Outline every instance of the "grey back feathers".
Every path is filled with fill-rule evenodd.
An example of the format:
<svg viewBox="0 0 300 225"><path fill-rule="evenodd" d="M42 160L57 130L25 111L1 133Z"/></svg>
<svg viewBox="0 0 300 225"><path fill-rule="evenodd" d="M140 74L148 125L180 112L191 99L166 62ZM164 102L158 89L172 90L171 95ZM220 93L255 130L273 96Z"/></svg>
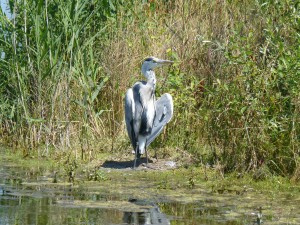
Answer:
<svg viewBox="0 0 300 225"><path fill-rule="evenodd" d="M156 101L155 106L155 117L154 122L151 133L148 137L147 142L147 146L149 146L152 141L161 133L164 127L171 119L173 115L173 100L171 95L167 93L165 93Z"/></svg>

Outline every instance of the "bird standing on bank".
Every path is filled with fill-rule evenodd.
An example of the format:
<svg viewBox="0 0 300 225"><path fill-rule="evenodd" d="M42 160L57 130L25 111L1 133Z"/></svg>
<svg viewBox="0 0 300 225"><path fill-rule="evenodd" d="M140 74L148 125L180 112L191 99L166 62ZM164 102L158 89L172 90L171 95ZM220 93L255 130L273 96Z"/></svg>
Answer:
<svg viewBox="0 0 300 225"><path fill-rule="evenodd" d="M148 161L147 148L150 144L160 133L173 116L173 103L172 96L167 93L163 94L156 102L155 96L156 78L154 68L173 63L173 61L159 59L155 57L150 57L145 59L142 65L142 74L146 77L147 81L140 81L135 83L132 88L128 89L125 96L125 116L127 131L132 145L135 152L134 169L136 166L136 160L139 159L142 154L146 153L147 163Z"/></svg>

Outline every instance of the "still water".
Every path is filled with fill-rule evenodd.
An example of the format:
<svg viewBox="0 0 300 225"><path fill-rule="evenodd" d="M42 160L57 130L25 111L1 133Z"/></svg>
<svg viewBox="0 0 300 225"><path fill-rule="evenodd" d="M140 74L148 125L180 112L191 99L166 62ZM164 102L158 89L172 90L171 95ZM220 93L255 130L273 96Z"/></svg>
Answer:
<svg viewBox="0 0 300 225"><path fill-rule="evenodd" d="M41 173L36 173L9 163L4 166L2 160L0 167L0 225L13 224L35 225L46 224L50 225L67 224L139 225L166 225L170 224L174 225L221 224L235 225L240 224L300 224L300 197L284 195L275 198L267 198L257 192L253 194L249 193L242 194L232 193L213 193L206 189L185 190L177 189L170 191L153 188L153 183L138 181L134 182L130 181L114 182L109 181L97 182L83 182L75 185L68 183L53 183L53 176L45 171ZM130 174L134 177L134 170Z"/></svg>

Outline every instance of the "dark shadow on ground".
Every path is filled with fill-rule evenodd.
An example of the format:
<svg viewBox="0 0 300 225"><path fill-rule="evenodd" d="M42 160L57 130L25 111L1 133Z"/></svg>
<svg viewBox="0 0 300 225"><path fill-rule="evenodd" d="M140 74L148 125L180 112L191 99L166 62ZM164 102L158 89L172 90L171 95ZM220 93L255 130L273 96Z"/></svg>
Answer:
<svg viewBox="0 0 300 225"><path fill-rule="evenodd" d="M103 168L120 169L126 169L133 168L134 160L129 160L131 161L106 161L100 166ZM139 158L136 163L136 167L139 167L141 165L146 165L147 160L145 159L147 158ZM153 161L149 159L148 158L148 163L152 163Z"/></svg>

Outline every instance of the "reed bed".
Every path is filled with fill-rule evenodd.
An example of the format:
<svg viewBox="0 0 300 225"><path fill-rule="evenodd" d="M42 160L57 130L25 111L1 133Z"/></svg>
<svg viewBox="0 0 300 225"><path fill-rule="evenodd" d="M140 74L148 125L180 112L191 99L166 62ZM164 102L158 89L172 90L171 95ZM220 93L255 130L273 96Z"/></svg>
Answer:
<svg viewBox="0 0 300 225"><path fill-rule="evenodd" d="M218 165L222 173L232 171L256 171L262 168L273 173L299 179L300 96L299 92L300 74L299 1L255 0L250 1L222 0L205 1L201 0L153 0L149 1L99 0L54 0L23 0L10 2L9 8L13 15L10 20L1 11L0 24L0 45L1 57L0 72L1 142L23 150L25 155L37 151L42 155L48 156L51 152L70 151L82 158L91 157L99 151L110 152L129 152L130 144L125 131L123 111L123 99L126 89L142 78L139 68L144 57L152 55L177 61L172 67L157 71L158 77L157 96L167 91L174 96L175 112L174 117L165 130L153 144L152 148L166 148L165 156L181 157L183 153L189 154L195 164Z"/></svg>

